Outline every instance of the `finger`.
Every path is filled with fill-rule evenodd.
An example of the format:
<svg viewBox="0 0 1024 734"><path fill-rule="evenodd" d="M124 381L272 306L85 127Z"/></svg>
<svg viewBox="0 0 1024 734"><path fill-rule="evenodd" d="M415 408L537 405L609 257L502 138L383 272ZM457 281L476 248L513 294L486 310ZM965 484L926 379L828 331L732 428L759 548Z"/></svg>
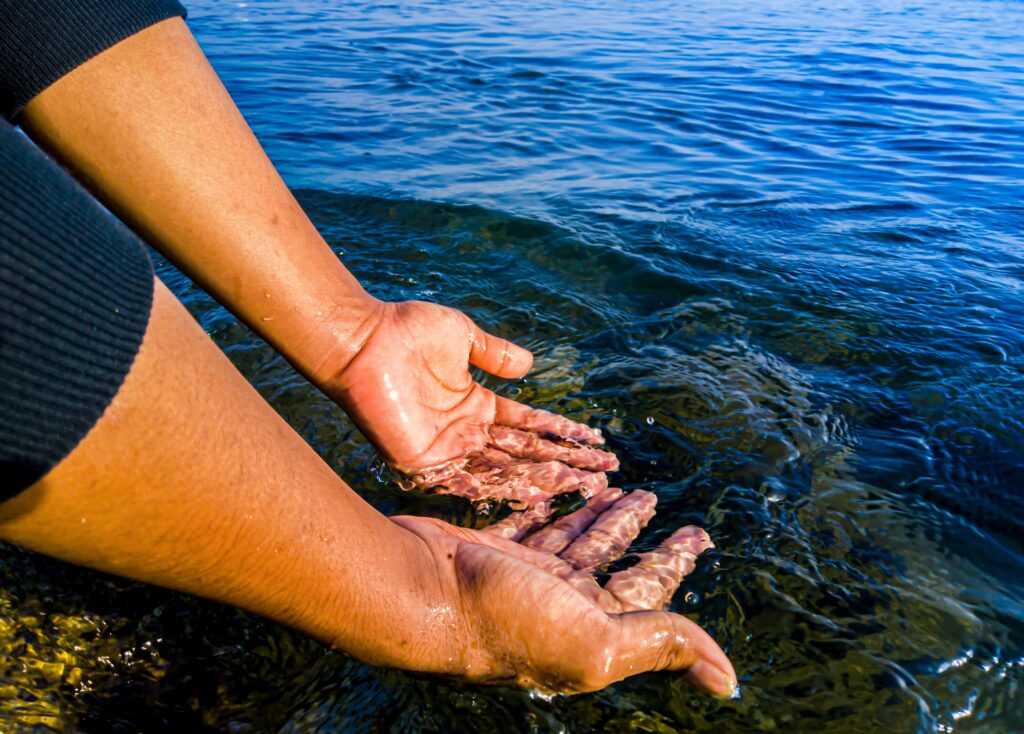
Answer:
<svg viewBox="0 0 1024 734"><path fill-rule="evenodd" d="M478 464L471 463L468 469L484 485L483 490L497 492L494 496L531 503L569 492L580 491L587 499L608 487L607 476L601 472L591 472L574 468L555 461L538 463L519 460L513 460L508 464L496 467L492 465L477 473Z"/></svg>
<svg viewBox="0 0 1024 734"><path fill-rule="evenodd" d="M567 579L575 573L571 566L556 556L526 548L510 539L494 533L489 533L490 527L482 531L469 530L467 538L475 542L494 548L512 556L528 562L560 578Z"/></svg>
<svg viewBox="0 0 1024 734"><path fill-rule="evenodd" d="M522 542L524 546L556 554L564 550L606 510L624 495L621 489L609 487L596 495L589 500L586 507L559 519L547 527L541 529Z"/></svg>
<svg viewBox="0 0 1024 734"><path fill-rule="evenodd" d="M616 597L599 585L590 571L575 571L567 576L562 576L566 582L572 586L600 609L607 614L616 614L625 611ZM567 568L572 568L567 563Z"/></svg>
<svg viewBox="0 0 1024 734"><path fill-rule="evenodd" d="M565 476L554 467L543 469L522 466L523 462L497 449L486 447L485 449L437 467L412 475L413 484L419 488L447 494L453 494L473 500L484 499L505 500L516 504L531 505L549 499L553 493L547 487L577 486L580 482L577 478ZM539 480L547 484L538 484Z"/></svg>
<svg viewBox="0 0 1024 734"><path fill-rule="evenodd" d="M507 501L520 506L531 506L549 499L555 495L579 491L588 499L607 487L607 476L601 472L592 472L574 468L557 461L542 462L524 461L492 447L455 461L410 476L413 485L421 489L460 496L473 500L486 498Z"/></svg>
<svg viewBox="0 0 1024 734"><path fill-rule="evenodd" d="M531 352L508 341L487 333L481 329L467 317L467 321L470 327L472 342L469 360L472 364L496 376L504 378L516 378L524 376L532 367L533 357Z"/></svg>
<svg viewBox="0 0 1024 734"><path fill-rule="evenodd" d="M601 431L550 412L531 408L515 401L500 396L497 398L495 423L543 434L551 434L585 444L598 445L605 443Z"/></svg>
<svg viewBox="0 0 1024 734"><path fill-rule="evenodd" d="M653 493L637 490L615 502L609 509L598 517L591 526L559 555L576 569L591 569L610 562L621 556L655 513L656 497Z"/></svg>
<svg viewBox="0 0 1024 734"><path fill-rule="evenodd" d="M553 481L553 469L545 471L534 465L527 465L511 456L488 446L482 451L468 457L467 467L481 487L481 494L490 498L507 501L518 507L531 507L549 500L560 486ZM571 481L565 478L562 483L567 485ZM538 480L547 482L542 485Z"/></svg>
<svg viewBox="0 0 1024 734"><path fill-rule="evenodd" d="M441 494L456 494L468 500L482 500L485 496L489 496L484 490L482 482L469 469L469 458L463 458L434 467L410 475L408 481L399 481L397 485L406 490L416 488L425 491L432 491Z"/></svg>
<svg viewBox="0 0 1024 734"><path fill-rule="evenodd" d="M530 563L564 580L606 613L618 613L624 611L618 600L598 584L591 573L576 570L570 565L555 555L526 547L498 534L489 532L499 524L495 524L481 531L460 528L453 531L450 527L448 532L460 532L468 540L488 546ZM393 518L400 524L404 518ZM437 520L437 524L441 525L442 521Z"/></svg>
<svg viewBox="0 0 1024 734"><path fill-rule="evenodd" d="M685 617L665 612L645 611L611 616L620 626L620 633L609 671L614 681L646 671L671 670L685 671L684 679L699 689L716 696L729 697L735 693L737 686L736 674L728 658L715 641L700 627Z"/></svg>
<svg viewBox="0 0 1024 734"><path fill-rule="evenodd" d="M594 471L615 471L620 467L617 457L608 451L582 446L566 446L546 439L536 433L499 425L493 425L488 429L494 446L510 455L533 461L559 461L578 468Z"/></svg>
<svg viewBox="0 0 1024 734"><path fill-rule="evenodd" d="M700 527L688 526L678 530L656 549L639 555L639 560L636 565L612 575L603 587L619 600L623 611L656 610L666 608L683 578L694 570L697 557L707 549L714 547L708 534Z"/></svg>
<svg viewBox="0 0 1024 734"><path fill-rule="evenodd" d="M551 498L537 503L521 512L517 512L483 529L483 532L513 541L520 541L530 530L543 524L555 510L555 505Z"/></svg>
<svg viewBox="0 0 1024 734"><path fill-rule="evenodd" d="M398 483L405 489L416 488L425 491L431 491L443 494L452 494L472 500L480 499L486 496L481 482L474 474L466 470L467 460L461 459L440 467L414 474L409 477L411 485L406 482Z"/></svg>

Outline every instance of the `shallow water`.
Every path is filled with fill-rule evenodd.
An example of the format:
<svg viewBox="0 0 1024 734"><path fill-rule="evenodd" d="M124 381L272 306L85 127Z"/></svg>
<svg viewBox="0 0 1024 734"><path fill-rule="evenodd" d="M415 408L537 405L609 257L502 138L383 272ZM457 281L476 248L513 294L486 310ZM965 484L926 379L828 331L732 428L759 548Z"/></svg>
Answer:
<svg viewBox="0 0 1024 734"><path fill-rule="evenodd" d="M708 628L729 652L742 679L742 698L724 703L698 696L670 675L644 675L596 694L548 701L516 690L461 687L361 665L245 613L7 550L0 557L0 717L42 729L115 732L570 731L1010 732L1024 730L1024 365L1024 5L1007 2L716 3L702 2L487 3L372 5L326 0L234 3L190 2L192 27L272 157L338 254L381 298L431 298L457 307L536 351L538 367L528 379L498 387L503 393L601 425L622 459L621 485L655 490L660 509L641 545L646 549L682 523L702 523L719 547L703 559L673 605ZM249 379L351 484L386 512L420 512L465 521L469 509L457 500L404 495L343 416L250 333L170 267L160 272Z"/></svg>

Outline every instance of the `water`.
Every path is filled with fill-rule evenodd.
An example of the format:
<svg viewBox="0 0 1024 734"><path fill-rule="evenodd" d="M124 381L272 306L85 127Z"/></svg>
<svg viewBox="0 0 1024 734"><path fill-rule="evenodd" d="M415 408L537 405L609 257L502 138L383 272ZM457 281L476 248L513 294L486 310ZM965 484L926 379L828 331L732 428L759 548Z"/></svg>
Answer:
<svg viewBox="0 0 1024 734"><path fill-rule="evenodd" d="M696 619L724 644L741 676L743 697L722 703L698 696L670 675L645 675L593 695L547 701L516 690L463 687L360 665L276 626L236 611L7 550L0 580L0 634L5 650L0 715L54 730L273 732L424 731L1010 732L1024 730L1024 205L1024 6L1010 2L670 2L361 4L328 0L233 3L194 0L191 25L267 149L333 247L379 297L439 299L535 350L538 367L529 379L499 387L506 394L600 424L623 461L620 484L656 490L660 509L642 545L648 548L681 523L701 523L717 542L673 606ZM354 487L382 509L467 519L459 501L402 494L346 419L246 330L167 265L160 272L248 378Z"/></svg>

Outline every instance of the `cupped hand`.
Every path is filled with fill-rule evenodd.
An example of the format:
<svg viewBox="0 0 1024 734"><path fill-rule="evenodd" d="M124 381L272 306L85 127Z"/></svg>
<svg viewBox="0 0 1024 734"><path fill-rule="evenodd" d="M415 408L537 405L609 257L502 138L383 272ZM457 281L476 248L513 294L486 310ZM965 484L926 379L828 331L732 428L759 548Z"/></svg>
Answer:
<svg viewBox="0 0 1024 734"><path fill-rule="evenodd" d="M614 455L598 448L604 442L599 432L568 419L497 396L474 381L468 369L471 364L501 378L516 378L525 375L533 364L531 352L481 330L463 313L434 303L415 302L379 303L373 313L361 348L344 366L319 380L321 388L340 403L387 462L411 476L414 484L462 495L471 499L492 498L532 505L561 493L580 489L587 498L608 487L604 472L619 467Z"/></svg>
<svg viewBox="0 0 1024 734"><path fill-rule="evenodd" d="M685 617L663 611L683 577L693 569L697 555L713 545L705 532L691 525L677 531L655 550L639 555L635 566L613 573L602 588L593 573L621 555L654 513L655 495L640 491L625 495L618 489L607 489L591 499L586 507L532 534L521 545L491 533L456 527L438 520L404 516L391 519L426 542L440 567L447 568L461 608L461 631L449 673L473 682L508 682L552 692L572 693L598 690L618 680L649 670L676 670L699 689L721 697L734 694L737 676L724 652L705 631Z"/></svg>

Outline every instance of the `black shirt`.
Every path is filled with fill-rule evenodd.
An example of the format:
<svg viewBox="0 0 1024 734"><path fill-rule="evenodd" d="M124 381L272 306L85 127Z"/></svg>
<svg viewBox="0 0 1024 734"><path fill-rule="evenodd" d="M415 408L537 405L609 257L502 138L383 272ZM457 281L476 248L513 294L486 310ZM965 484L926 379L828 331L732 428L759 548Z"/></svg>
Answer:
<svg viewBox="0 0 1024 734"><path fill-rule="evenodd" d="M5 120L0 120L0 502L36 482L77 446L109 405L131 367L147 325L152 299L153 271L144 245L62 169ZM0 112L10 120L35 96L71 70L125 38L157 22L186 13L176 0L0 0Z"/></svg>

